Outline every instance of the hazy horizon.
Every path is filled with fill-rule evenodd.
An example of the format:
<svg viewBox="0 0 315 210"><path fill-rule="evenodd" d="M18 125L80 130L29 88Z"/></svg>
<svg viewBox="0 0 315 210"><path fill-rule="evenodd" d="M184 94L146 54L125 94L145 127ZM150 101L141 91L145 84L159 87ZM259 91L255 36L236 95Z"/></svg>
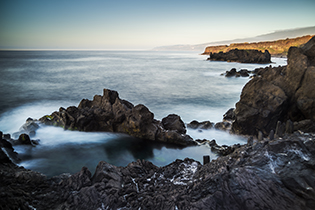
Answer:
<svg viewBox="0 0 315 210"><path fill-rule="evenodd" d="M88 1L63 1L59 0L51 1L22 0L8 1L0 0L0 49L23 50L148 50L158 46L190 44L197 44L258 36L276 31L314 26L315 14L315 1L310 0L290 1L279 0L253 1L246 0L238 1L229 0L222 2L209 0L185 1L161 1L155 2L138 0L132 1L118 1L120 2L94 0Z"/></svg>

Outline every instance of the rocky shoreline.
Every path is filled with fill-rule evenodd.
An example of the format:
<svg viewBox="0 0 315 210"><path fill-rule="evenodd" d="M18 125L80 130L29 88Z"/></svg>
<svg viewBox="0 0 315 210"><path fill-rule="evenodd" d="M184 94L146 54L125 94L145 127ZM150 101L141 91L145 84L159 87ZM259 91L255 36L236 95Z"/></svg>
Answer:
<svg viewBox="0 0 315 210"><path fill-rule="evenodd" d="M296 133L271 140L264 138L260 140L250 138L247 144L235 148L234 152L203 165L193 159L177 160L165 167L158 167L147 161L141 160L131 163L125 167L117 167L101 161L93 174L85 167L75 175L64 174L53 178L48 178L42 174L19 167L12 163L5 155L2 149L0 149L0 209L7 209L140 209L259 209L312 209L315 204L315 134L301 133Z"/></svg>
<svg viewBox="0 0 315 210"><path fill-rule="evenodd" d="M301 48L290 48L288 56L288 66L261 69L254 78L247 83L243 89L241 97L235 109L230 109L224 116L223 122L214 124L209 121L201 122L193 121L187 125L195 129L209 129L213 127L248 136L248 141L246 145L218 146L215 141L203 140L192 140L186 133L186 126L177 115L170 115L160 121L155 120L153 114L143 105L134 106L130 103L119 98L117 92L105 89L103 96L95 96L92 101L83 99L78 107L62 108L58 111L39 119L43 123L73 129L87 131L107 131L127 133L132 136L148 140L182 144L182 145L207 144L221 156L204 165L192 159L178 160L164 167L157 167L148 161L140 160L131 163L125 167L117 167L101 161L93 173L86 167L76 174L64 174L49 178L42 174L14 165L14 151L11 143L0 135L0 209L175 209L312 209L315 205L315 103L314 89L315 55L315 37ZM30 135L36 132L36 121L29 119L23 128ZM23 135L17 142L27 143L31 146L35 143Z"/></svg>

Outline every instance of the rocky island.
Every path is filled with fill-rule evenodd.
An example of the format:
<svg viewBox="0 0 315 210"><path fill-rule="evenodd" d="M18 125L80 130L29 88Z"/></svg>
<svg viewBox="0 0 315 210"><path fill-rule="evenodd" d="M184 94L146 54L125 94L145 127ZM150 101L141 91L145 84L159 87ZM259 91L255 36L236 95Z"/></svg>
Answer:
<svg viewBox="0 0 315 210"><path fill-rule="evenodd" d="M206 60L217 61L237 62L242 63L258 63L262 64L271 63L271 56L267 49L264 53L260 51L256 50L240 50L236 48L225 53L221 52L217 53L210 53L210 57Z"/></svg>
<svg viewBox="0 0 315 210"><path fill-rule="evenodd" d="M293 47L289 50L287 66L263 69L251 80L243 88L240 100L225 116L225 120L233 120L231 131L249 136L247 144L237 146L231 151L204 165L192 159L178 160L164 167L158 167L145 160L139 160L124 167L116 167L101 160L93 173L86 167L74 175L65 174L50 178L42 174L19 167L12 162L14 151L10 142L0 136L0 209L172 209L278 209L291 210L301 209L312 210L315 205L315 141L314 126L315 116L314 107L315 37L301 48ZM44 123L87 131L105 128L120 132L124 129L137 137L155 140L159 133L176 132L173 136L185 135L176 122L180 122L178 116L172 115L158 123L143 105L134 106L118 98L118 93L104 89L104 95L94 97L93 101L83 99L79 106L60 110L41 119ZM213 125L209 122L193 122L189 125L197 128L203 126L210 129ZM146 126L157 126L153 135ZM99 116L103 117L101 122L95 121Z"/></svg>

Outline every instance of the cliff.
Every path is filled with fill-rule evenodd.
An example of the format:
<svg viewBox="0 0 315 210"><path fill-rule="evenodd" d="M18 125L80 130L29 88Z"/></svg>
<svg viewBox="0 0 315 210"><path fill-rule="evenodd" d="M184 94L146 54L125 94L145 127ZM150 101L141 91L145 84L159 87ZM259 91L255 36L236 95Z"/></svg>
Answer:
<svg viewBox="0 0 315 210"><path fill-rule="evenodd" d="M253 50L251 49L263 51L268 50L271 55L276 56L286 56L289 49L289 48L293 46L298 47L304 44L310 40L313 36L308 35L306 36L288 39L284 39L273 41L264 42L242 43L233 43L229 45L210 46L206 47L205 51L204 51L203 55L206 55L212 53L217 53L222 52L224 53L234 49Z"/></svg>

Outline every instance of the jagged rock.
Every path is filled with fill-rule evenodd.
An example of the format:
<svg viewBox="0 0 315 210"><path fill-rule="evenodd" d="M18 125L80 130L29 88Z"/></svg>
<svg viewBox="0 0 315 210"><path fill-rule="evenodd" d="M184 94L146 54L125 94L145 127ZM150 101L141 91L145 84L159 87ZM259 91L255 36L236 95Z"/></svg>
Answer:
<svg viewBox="0 0 315 210"><path fill-rule="evenodd" d="M226 121L234 121L235 119L235 115L234 111L235 109L234 108L230 108L223 116L223 120Z"/></svg>
<svg viewBox="0 0 315 210"><path fill-rule="evenodd" d="M185 125L178 115L170 115L162 120L162 122L154 119L154 114L145 106L141 104L135 106L131 103L125 100L119 98L118 92L112 90L104 89L103 96L95 95L92 101L84 98L77 107L71 106L66 109L61 107L58 111L40 118L40 121L45 124L63 127L64 129L86 131L101 131L125 133L131 136L147 140L167 142L187 146L196 144L191 137L185 134L186 130Z"/></svg>
<svg viewBox="0 0 315 210"><path fill-rule="evenodd" d="M291 47L288 53L288 65L283 67L268 67L264 70L259 70L259 75L248 82L244 87L242 91L240 101L236 104L235 115L235 120L232 125L232 131L239 134L257 135L258 130L262 131L263 135L267 136L271 130L276 129L275 135L281 136L276 128L278 121L285 122L290 119L293 122L307 120L315 121L315 92L314 94L315 85L314 81L315 77L315 70L313 52L315 48L315 36L303 48Z"/></svg>
<svg viewBox="0 0 315 210"><path fill-rule="evenodd" d="M125 209L209 209L209 207L216 209L278 209L288 210L302 209L309 210L313 209L315 202L315 145L315 135L294 133L279 139L258 142L235 147L233 152L220 157L204 165L192 159L178 160L164 167L157 167L148 161L140 160L131 163L124 167L117 167L102 161L96 167L94 175L84 166L80 172L73 175L63 175L56 177L48 178L39 173L27 170L22 167L18 167L11 163L0 162L0 209ZM211 141L215 147L215 142ZM0 158L2 153L0 148Z"/></svg>
<svg viewBox="0 0 315 210"><path fill-rule="evenodd" d="M236 48L225 53L221 52L217 53L210 53L210 58L209 56L208 60L219 61L238 62L243 63L271 63L271 56L267 49L264 53L260 51L256 50L239 50Z"/></svg>
<svg viewBox="0 0 315 210"><path fill-rule="evenodd" d="M169 130L174 130L181 134L185 134L186 132L186 128L184 123L179 116L174 114L171 114L166 117L162 119L162 124L164 128L164 129Z"/></svg>

